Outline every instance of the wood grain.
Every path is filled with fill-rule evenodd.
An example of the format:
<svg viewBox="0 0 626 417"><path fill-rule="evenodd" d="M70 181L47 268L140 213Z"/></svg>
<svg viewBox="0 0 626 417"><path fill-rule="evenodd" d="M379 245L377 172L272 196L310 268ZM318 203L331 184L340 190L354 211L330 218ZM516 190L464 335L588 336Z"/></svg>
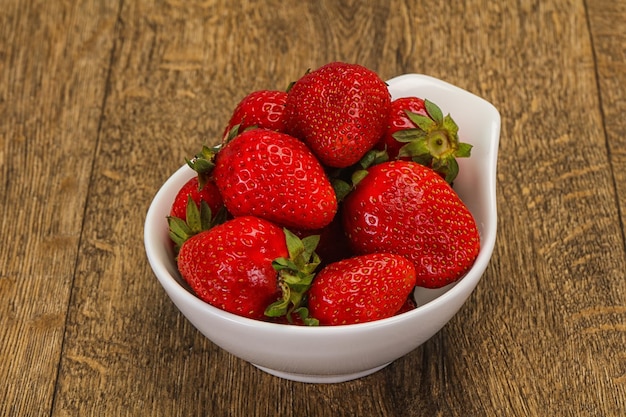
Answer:
<svg viewBox="0 0 626 417"><path fill-rule="evenodd" d="M83 226L82 222L95 152L112 41L111 9L101 2L86 2L77 8L58 2L36 1L28 2L2 1L0 17L0 77L0 163L2 171L1 198L3 243L0 252L0 339L2 343L0 360L0 415L48 415L51 408L62 349L67 311L74 278L74 270Z"/></svg>
<svg viewBox="0 0 626 417"><path fill-rule="evenodd" d="M568 0L492 2L476 0L440 5L422 1L342 2L177 0L77 2L0 0L0 138L2 233L5 241L0 250L0 415L301 416L624 416L626 412L626 285L624 150L626 100L626 9L620 2ZM497 181L499 228L494 256L478 288L457 316L427 343L372 376L341 384L309 385L274 378L218 348L196 331L174 307L150 271L142 248L143 218L153 195L165 179L204 143L217 143L233 106L250 90L285 87L308 69L335 60L358 62L389 78L404 73L425 73L451 82L491 101L502 113L502 130Z"/></svg>

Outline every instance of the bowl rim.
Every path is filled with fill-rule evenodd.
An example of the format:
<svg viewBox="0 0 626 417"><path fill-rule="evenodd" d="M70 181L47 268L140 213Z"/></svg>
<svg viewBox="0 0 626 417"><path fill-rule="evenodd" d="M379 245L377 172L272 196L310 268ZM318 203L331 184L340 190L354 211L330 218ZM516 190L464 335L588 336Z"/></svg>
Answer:
<svg viewBox="0 0 626 417"><path fill-rule="evenodd" d="M481 249L472 267L464 277L444 288L445 292L412 310L398 315L370 322L331 326L299 326L260 321L238 315L222 310L203 301L182 285L169 271L163 260L156 255L163 232L163 228L151 227L159 222L167 226L167 222L161 216L163 205L173 200L173 195L169 189L192 176L194 171L188 165L183 165L168 178L159 189L153 199L146 214L144 226L144 243L148 260L154 273L168 294L175 290L184 301L207 313L238 325L280 332L289 332L297 335L312 334L319 335L326 334L331 335L351 333L401 323L445 306L450 299L471 293L481 278L491 258L495 244L497 231L496 182L496 169L500 130L500 115L497 109L486 100L463 89L431 76L420 74L404 74L391 79L386 83L391 86L405 82L420 82L444 89L452 93L461 94L474 101L482 103L491 113L490 137L487 142L490 159L484 165L493 173L487 180L487 190L489 199L487 212L492 214L483 221L485 232L481 236Z"/></svg>

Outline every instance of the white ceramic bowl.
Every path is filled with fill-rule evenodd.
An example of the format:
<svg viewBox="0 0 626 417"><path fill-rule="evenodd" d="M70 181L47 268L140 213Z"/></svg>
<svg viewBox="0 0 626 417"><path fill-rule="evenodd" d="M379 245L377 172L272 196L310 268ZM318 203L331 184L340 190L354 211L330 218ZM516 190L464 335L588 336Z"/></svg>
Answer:
<svg viewBox="0 0 626 417"><path fill-rule="evenodd" d="M458 282L437 290L415 289L418 308L403 314L375 322L331 327L302 327L260 322L228 313L203 302L187 289L178 273L168 238L168 227L166 219L176 192L195 173L185 165L173 174L157 193L147 213L144 234L147 257L157 278L175 305L196 328L214 343L234 355L273 375L292 380L315 383L330 383L346 381L373 373L415 349L439 331L457 312L478 283L490 259L496 239L496 166L500 127L500 115L496 108L488 102L464 90L429 76L408 73L388 81L390 91L393 97L416 96L428 99L438 104L444 113L450 113L460 127L459 134L461 141L473 144L472 157L459 160L460 171L454 186L475 217L481 237L481 250L471 270Z"/></svg>

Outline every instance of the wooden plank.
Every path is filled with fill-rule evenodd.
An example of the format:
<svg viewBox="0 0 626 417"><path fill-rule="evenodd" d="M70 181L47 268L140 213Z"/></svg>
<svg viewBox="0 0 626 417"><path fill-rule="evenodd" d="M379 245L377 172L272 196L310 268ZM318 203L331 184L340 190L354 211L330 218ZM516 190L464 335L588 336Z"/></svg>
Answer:
<svg viewBox="0 0 626 417"><path fill-rule="evenodd" d="M482 355L473 350L467 359L471 372L489 378L482 384L483 398L508 415L623 415L626 409L623 381L624 364L614 356L623 349L626 334L620 328L624 315L624 243L616 213L616 196L611 165L606 153L606 140L596 84L596 76L585 5L577 2L536 3L527 10L518 10L519 26L504 18L501 25L508 33L505 71L496 72L501 81L495 83L493 91L500 97L494 100L504 111L503 139L499 162L500 242L495 252L493 286L482 286L476 294L477 300L486 300L474 312L482 337L470 340L466 349L472 349L476 342L483 345ZM507 397L489 399L486 394L495 387L506 387ZM501 314L489 314L484 308L497 309Z"/></svg>
<svg viewBox="0 0 626 417"><path fill-rule="evenodd" d="M373 5L348 2L266 2L263 9L253 2L182 2L171 0L164 2L125 2L121 11L100 143L89 195L53 415L264 416L273 414L330 416L507 415L591 416L624 414L623 358L615 360L615 352L623 351L623 332L619 332L623 301L624 244L616 210L616 195L606 149L586 12L583 1L520 2L506 5L478 0L450 4L433 14L430 3L397 1ZM457 84L491 100L503 113L503 127L498 180L500 231L494 258L475 295L449 325L425 345L371 377L338 385L306 385L273 378L220 350L193 329L166 298L142 257L142 218L157 187L203 142L216 142L235 102L252 89L281 88L304 70L332 60L360 61L387 78L406 72L427 73Z"/></svg>
<svg viewBox="0 0 626 417"><path fill-rule="evenodd" d="M615 178L615 184L618 191L621 212L625 213L626 189L625 183L626 177L624 168L626 164L626 121L623 116L626 109L626 104L623 99L626 79L626 25L623 20L626 15L626 5L622 2L597 1L589 4L589 22L596 60L600 97L604 119L603 127L606 132L606 146L609 152Z"/></svg>
<svg viewBox="0 0 626 417"><path fill-rule="evenodd" d="M115 9L105 2L85 2L79 4L43 1L2 1L0 17L0 159L1 178L0 191L2 243L0 251L0 364L0 415L48 415L51 408L78 248L93 156L96 147L111 45L109 33L115 18Z"/></svg>
<svg viewBox="0 0 626 417"><path fill-rule="evenodd" d="M626 209L626 121L624 117L626 113L626 103L624 99L626 92L626 3L601 0L588 3L589 24L596 62L600 101L607 149L615 188L617 192L617 204L623 235L626 235L624 216ZM592 338L600 338L608 344L602 348L603 353L598 360L607 368L609 383L607 394L602 397L605 401L616 401L616 409L624 414L626 410L626 278L623 268L608 280L610 283L605 290L611 293L611 298L605 302L581 311L577 317L585 326L583 331ZM624 251L624 241L616 243L617 249ZM614 352L609 348L614 346Z"/></svg>
<svg viewBox="0 0 626 417"><path fill-rule="evenodd" d="M491 285L482 285L476 295L478 306L472 313L474 320L465 323L481 329L467 343L469 374L488 379L481 381L482 401L506 415L565 415L569 416L624 415L626 408L623 379L624 363L614 356L622 351L626 340L620 326L624 317L624 244L619 222L615 221L616 197L611 164L606 154L605 137L585 4L577 2L526 3L519 10L503 9L501 26L507 37L504 43L494 42L493 56L501 55L507 61L493 67L491 91L504 116L498 180L500 227L499 242L492 265ZM488 394L498 392L495 399Z"/></svg>

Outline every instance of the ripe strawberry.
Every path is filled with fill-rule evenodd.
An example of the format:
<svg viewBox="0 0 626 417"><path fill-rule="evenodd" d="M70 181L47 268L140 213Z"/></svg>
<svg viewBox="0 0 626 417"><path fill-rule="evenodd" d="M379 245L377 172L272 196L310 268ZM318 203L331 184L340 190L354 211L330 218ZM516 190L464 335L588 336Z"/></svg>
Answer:
<svg viewBox="0 0 626 417"><path fill-rule="evenodd" d="M224 146L216 155L213 175L228 210L233 216L254 215L274 222L285 227L299 229L316 229L324 227L331 222L337 210L337 200L332 186L321 165L305 144L289 135L264 129L252 129L238 135Z"/></svg>
<svg viewBox="0 0 626 417"><path fill-rule="evenodd" d="M315 239L301 240L268 221L250 216L244 216L232 219L222 224L192 236L183 243L178 254L177 260L179 272L200 299L223 310L249 318L264 320L268 317L289 316L292 312L300 313L303 296L313 278L313 272L319 260L314 256ZM307 321L306 310L302 316Z"/></svg>
<svg viewBox="0 0 626 417"><path fill-rule="evenodd" d="M211 178L200 188L198 177L194 176L183 185L177 194L170 210L170 216L186 220L186 215L188 200L189 196L193 200L199 209L201 201L205 201L214 215L223 207L223 201L218 189L214 182Z"/></svg>
<svg viewBox="0 0 626 417"><path fill-rule="evenodd" d="M456 158L470 156L472 146L459 141L458 132L458 127L450 115L443 116L441 109L432 102L415 97L398 98L392 102L387 131L382 140L378 143L377 147L386 146L390 158L409 159L431 168L438 172L448 183L452 183L458 174L459 168Z"/></svg>
<svg viewBox="0 0 626 417"><path fill-rule="evenodd" d="M404 255L415 264L417 275L417 286L437 288L458 280L473 264L480 248L480 240L475 221L471 213L448 183L430 168L411 161L390 161L371 167L366 175L344 201L343 214L344 229L356 253L389 252Z"/></svg>
<svg viewBox="0 0 626 417"><path fill-rule="evenodd" d="M287 96L287 93L283 91L265 90L259 90L251 93L244 97L237 105L223 133L223 137L225 140L237 125L238 127L238 132L242 132L247 128L255 126L259 128L264 128L281 132L284 132L284 109Z"/></svg>
<svg viewBox="0 0 626 417"><path fill-rule="evenodd" d="M277 274L271 265L274 259L287 256L288 253L282 229L268 222L252 217L240 217L193 236L183 243L178 256L178 268L182 276L200 298L210 304L229 312L251 318L262 319L267 306L278 299L281 293L277 283Z"/></svg>
<svg viewBox="0 0 626 417"><path fill-rule="evenodd" d="M317 319L321 325L335 325L361 323L377 320L393 316L403 305L416 282L415 269L411 262L404 257L388 253L376 253L366 255L356 256L333 263L323 268L316 276L309 290L308 305L310 314Z"/></svg>
<svg viewBox="0 0 626 417"><path fill-rule="evenodd" d="M360 65L337 62L333 62L305 75L295 82L289 91L285 107L285 124L288 133L305 141L325 166L341 168L349 166L357 162L366 152L372 148L383 134L386 127L385 123L390 109L391 98L385 82L374 72Z"/></svg>

